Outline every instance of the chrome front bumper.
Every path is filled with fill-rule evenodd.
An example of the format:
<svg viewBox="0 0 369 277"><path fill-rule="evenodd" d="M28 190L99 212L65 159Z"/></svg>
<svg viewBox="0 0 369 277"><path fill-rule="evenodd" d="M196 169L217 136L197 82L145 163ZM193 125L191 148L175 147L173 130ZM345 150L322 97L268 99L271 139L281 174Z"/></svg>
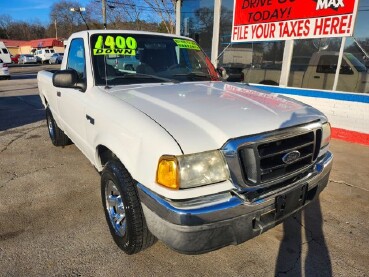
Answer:
<svg viewBox="0 0 369 277"><path fill-rule="evenodd" d="M143 210L148 227L152 234L172 248L179 252L187 254L198 254L208 252L229 245L239 244L260 234L282 222L285 218L301 209L319 196L320 192L324 189L328 182L332 164L333 155L328 151L316 164L313 171L304 178L279 190L275 193L251 202L247 200L244 196L232 191L215 195L207 196L201 198L181 201L173 201L163 198L151 191L141 184L137 184L139 194ZM287 203L286 209L280 207L279 200L287 197L293 199ZM299 196L304 189L303 199Z"/></svg>

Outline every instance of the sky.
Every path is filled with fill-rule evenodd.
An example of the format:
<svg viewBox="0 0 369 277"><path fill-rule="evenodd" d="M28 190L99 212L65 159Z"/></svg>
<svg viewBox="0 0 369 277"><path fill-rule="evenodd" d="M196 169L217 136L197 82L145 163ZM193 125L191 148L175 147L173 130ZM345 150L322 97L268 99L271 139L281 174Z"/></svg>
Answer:
<svg viewBox="0 0 369 277"><path fill-rule="evenodd" d="M20 21L31 22L38 21L44 24L48 24L50 21L50 11L51 7L54 2L58 2L58 0L0 0L0 15L6 14L12 17L16 21ZM87 4L90 0L79 0L77 1L82 4Z"/></svg>

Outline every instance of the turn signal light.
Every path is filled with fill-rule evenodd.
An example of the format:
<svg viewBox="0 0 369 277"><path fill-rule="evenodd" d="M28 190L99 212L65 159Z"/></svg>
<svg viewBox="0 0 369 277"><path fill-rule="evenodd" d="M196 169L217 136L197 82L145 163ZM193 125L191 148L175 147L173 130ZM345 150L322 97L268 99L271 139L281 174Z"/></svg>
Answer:
<svg viewBox="0 0 369 277"><path fill-rule="evenodd" d="M177 161L174 157L168 156L164 156L159 160L156 177L156 182L161 185L172 189L179 189L179 178Z"/></svg>

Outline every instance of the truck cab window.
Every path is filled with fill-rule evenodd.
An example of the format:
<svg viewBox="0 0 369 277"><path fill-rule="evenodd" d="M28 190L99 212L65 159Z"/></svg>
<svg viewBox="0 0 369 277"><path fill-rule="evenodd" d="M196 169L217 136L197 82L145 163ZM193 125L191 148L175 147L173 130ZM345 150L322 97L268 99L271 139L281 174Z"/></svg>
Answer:
<svg viewBox="0 0 369 277"><path fill-rule="evenodd" d="M83 80L86 78L86 68L85 63L86 65L85 57L83 39L78 38L73 40L72 41L69 50L68 58L67 63L67 69L72 69L76 70L78 74L80 79Z"/></svg>
<svg viewBox="0 0 369 277"><path fill-rule="evenodd" d="M336 55L322 55L319 60L316 72L318 73L322 73L335 74L336 72L337 65L338 61L338 56ZM350 75L354 74L351 68L347 62L343 59L341 65L340 74L343 74Z"/></svg>
<svg viewBox="0 0 369 277"><path fill-rule="evenodd" d="M323 73L334 74L336 71L336 69L338 61L338 56L334 55L322 55L319 60L316 72L319 73Z"/></svg>

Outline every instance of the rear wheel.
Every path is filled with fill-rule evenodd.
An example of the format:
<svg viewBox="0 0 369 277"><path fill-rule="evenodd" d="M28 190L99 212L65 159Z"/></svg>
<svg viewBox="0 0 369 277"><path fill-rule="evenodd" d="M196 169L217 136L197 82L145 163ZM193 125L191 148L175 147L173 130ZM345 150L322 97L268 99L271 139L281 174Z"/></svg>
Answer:
<svg viewBox="0 0 369 277"><path fill-rule="evenodd" d="M112 160L107 163L101 175L101 191L103 206L107 222L112 236L116 244L126 253L130 255L137 253L149 247L155 243L156 239L150 232L147 227L134 180L124 166L117 160Z"/></svg>
<svg viewBox="0 0 369 277"><path fill-rule="evenodd" d="M279 86L277 85L279 84L274 81L269 80L265 80L261 82L259 83L261 84L266 85Z"/></svg>
<svg viewBox="0 0 369 277"><path fill-rule="evenodd" d="M70 141L67 135L60 129L55 121L49 108L47 108L46 111L46 115L48 130L50 138L54 146L64 146L68 144L69 144Z"/></svg>

